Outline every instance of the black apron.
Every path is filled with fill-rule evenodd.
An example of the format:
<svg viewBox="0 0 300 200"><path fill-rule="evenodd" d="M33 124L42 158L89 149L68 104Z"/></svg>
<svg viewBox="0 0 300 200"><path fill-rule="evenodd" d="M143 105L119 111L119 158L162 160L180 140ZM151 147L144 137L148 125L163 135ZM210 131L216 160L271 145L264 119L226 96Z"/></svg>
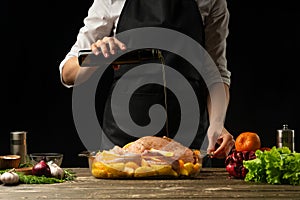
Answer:
<svg viewBox="0 0 300 200"><path fill-rule="evenodd" d="M120 33L127 30L144 27L160 27L172 29L188 35L199 43L204 47L204 29L202 19L197 4L195 0L127 0L121 13L118 24L116 33ZM169 90L158 84L148 84L141 87L132 95L129 106L132 119L136 124L142 126L147 125L150 121L148 114L149 108L156 103L168 108L166 111L168 116L166 125L157 133L149 133L149 135L174 137L180 124L180 105L175 95ZM179 71L189 82L193 88L199 101L200 121L197 134L190 148L199 149L206 133L208 127L207 100L208 90L200 74L185 60L179 56L166 51L161 51L164 59L165 64ZM111 104L111 95L115 85L123 74L135 67L132 63L131 65L121 65L119 69L107 72L107 76L113 76L111 87L108 90L107 100L105 105L100 112L104 114L99 119L104 121L102 125L104 133L113 144L122 146L139 138L126 133L118 127L112 115ZM161 59L150 61L160 63Z"/></svg>

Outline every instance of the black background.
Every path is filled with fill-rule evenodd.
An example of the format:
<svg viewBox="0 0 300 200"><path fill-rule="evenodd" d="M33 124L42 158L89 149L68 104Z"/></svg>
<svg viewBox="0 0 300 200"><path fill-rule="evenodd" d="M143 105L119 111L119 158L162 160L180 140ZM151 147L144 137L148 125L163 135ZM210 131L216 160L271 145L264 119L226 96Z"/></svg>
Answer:
<svg viewBox="0 0 300 200"><path fill-rule="evenodd" d="M1 107L0 140L0 155L9 154L9 135L11 131L23 130L28 131L27 139L28 153L37 152L60 152L64 154L63 167L87 166L87 159L78 157L78 153L85 149L79 138L74 125L72 113L72 89L65 88L60 82L58 66L75 41L78 30L83 24L83 19L86 15L92 0L73 1L69 0L57 1L2 1L1 10ZM228 0L228 8L231 13L227 55L229 68L232 73L231 98L226 121L226 127L235 137L242 132L247 131L257 132L261 138L262 146L275 146L276 130L281 128L284 123L288 124L290 128L295 130L296 151L300 151L300 127L298 115L299 107L299 81L298 77L299 59L300 14L294 1L266 1Z"/></svg>

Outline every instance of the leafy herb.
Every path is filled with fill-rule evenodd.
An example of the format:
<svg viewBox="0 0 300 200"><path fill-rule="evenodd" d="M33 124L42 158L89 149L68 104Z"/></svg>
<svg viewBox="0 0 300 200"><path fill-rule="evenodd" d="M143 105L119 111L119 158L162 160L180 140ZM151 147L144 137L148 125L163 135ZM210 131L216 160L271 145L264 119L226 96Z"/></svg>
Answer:
<svg viewBox="0 0 300 200"><path fill-rule="evenodd" d="M64 169L64 175L65 173L64 178L64 180L67 181L71 181L75 179L77 177L75 172L70 169Z"/></svg>
<svg viewBox="0 0 300 200"><path fill-rule="evenodd" d="M18 172L17 173L19 176L20 183L29 184L46 184L61 183L67 181L71 181L75 179L76 177L76 173L70 169L64 169L65 174L63 179L57 179L59 178L41 176L27 175L22 174L24 173ZM4 169L6 170L0 170L0 175L5 172L10 170L8 169Z"/></svg>
<svg viewBox="0 0 300 200"><path fill-rule="evenodd" d="M19 165L19 169L20 168L33 167L33 164L32 164L28 162L29 163L22 163Z"/></svg>
<svg viewBox="0 0 300 200"><path fill-rule="evenodd" d="M40 176L28 175L24 175L20 173L19 172L20 183L31 184L46 184L61 183L65 181L63 179L59 179L51 177Z"/></svg>
<svg viewBox="0 0 300 200"><path fill-rule="evenodd" d="M4 173L5 172L9 171L11 169L3 169L5 170L0 170L0 175Z"/></svg>
<svg viewBox="0 0 300 200"><path fill-rule="evenodd" d="M265 151L257 150L255 154L256 154L256 159L245 161L243 163L244 167L249 170L245 177L245 181L250 181L266 183L273 184L283 184L300 185L300 153L295 152L291 152L289 148L285 147L279 148L274 147L269 151Z"/></svg>

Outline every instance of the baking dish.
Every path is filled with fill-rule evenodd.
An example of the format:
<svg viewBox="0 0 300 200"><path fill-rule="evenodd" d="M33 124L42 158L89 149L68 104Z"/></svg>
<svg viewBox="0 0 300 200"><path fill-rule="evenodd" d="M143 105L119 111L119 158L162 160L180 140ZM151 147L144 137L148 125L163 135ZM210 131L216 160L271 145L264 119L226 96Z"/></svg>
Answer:
<svg viewBox="0 0 300 200"><path fill-rule="evenodd" d="M131 178L194 178L199 176L202 167L202 163L203 157L199 150L192 150L194 158L193 162L185 162L181 159L177 159L172 152L168 152L154 149L152 149L146 153L140 154L128 153L122 154L118 154L113 151L109 150L97 151L90 152L86 151L78 155L88 157L88 162L90 171L92 175L96 178L108 179Z"/></svg>

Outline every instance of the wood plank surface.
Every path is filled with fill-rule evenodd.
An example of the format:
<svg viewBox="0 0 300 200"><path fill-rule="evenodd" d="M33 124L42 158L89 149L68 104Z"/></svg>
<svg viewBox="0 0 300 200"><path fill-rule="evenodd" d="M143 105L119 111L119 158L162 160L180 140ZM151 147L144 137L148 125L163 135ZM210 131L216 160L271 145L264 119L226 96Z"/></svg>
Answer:
<svg viewBox="0 0 300 200"><path fill-rule="evenodd" d="M138 179L134 180L112 179L98 179L93 177L88 168L72 168L76 173L77 177L75 181L53 184L20 184L16 186L0 186L0 199L6 200L29 199L58 199L62 200L67 199L78 199L82 200L87 199L172 199L227 199L231 198L248 199L300 199L300 186L261 184L247 182L237 179L230 179L227 172L222 168L203 168L198 178L192 179Z"/></svg>

